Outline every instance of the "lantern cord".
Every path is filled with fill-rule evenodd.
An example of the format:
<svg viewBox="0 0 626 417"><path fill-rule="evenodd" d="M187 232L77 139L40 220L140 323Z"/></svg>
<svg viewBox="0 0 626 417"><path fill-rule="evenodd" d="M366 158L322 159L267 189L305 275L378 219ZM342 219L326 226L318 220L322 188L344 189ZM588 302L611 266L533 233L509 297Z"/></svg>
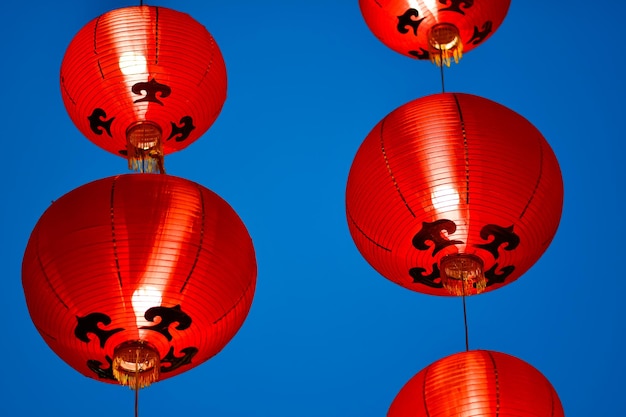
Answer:
<svg viewBox="0 0 626 417"><path fill-rule="evenodd" d="M140 387L139 382L139 348L136 353L135 370L135 385L134 389L135 393L135 406L134 404L135 412L135 417L139 416L138 410L139 396L139 391Z"/></svg>
<svg viewBox="0 0 626 417"><path fill-rule="evenodd" d="M439 66L440 68L441 85L442 89L442 93L445 93L444 74L443 54L443 50L440 50L440 57L441 61Z"/></svg>
<svg viewBox="0 0 626 417"><path fill-rule="evenodd" d="M465 343L466 351L469 351L469 338L468 331L467 314L466 303L465 286L465 282L463 282L462 288L463 294L462 292L463 313L464 318L465 338Z"/></svg>
<svg viewBox="0 0 626 417"><path fill-rule="evenodd" d="M138 417L138 397L139 389L138 382L135 388L135 417ZM138 379L136 380L138 381Z"/></svg>

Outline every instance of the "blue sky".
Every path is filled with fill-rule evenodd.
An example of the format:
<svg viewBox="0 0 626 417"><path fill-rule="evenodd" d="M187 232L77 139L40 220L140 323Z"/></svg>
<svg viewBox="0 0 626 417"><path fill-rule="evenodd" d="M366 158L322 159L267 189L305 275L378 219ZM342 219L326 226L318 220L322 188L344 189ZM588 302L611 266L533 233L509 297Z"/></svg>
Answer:
<svg viewBox="0 0 626 417"><path fill-rule="evenodd" d="M344 195L348 169L360 143L381 118L409 100L440 91L439 69L429 63L414 61L386 48L368 31L356 1L288 2L284 0L221 2L190 0L149 3L189 13L213 34L225 58L229 80L227 103L213 127L195 144L166 158L168 173L195 181L213 190L231 204L247 226L255 244L259 271L257 292L248 319L233 340L218 356L186 373L140 391L140 415L201 415L227 417L285 417L384 416L396 393L414 374L435 360L465 349L461 299L434 297L408 291L381 277L361 258L350 237L345 217ZM485 44L467 54L460 64L446 70L446 90L475 94L499 102L524 116L542 132L559 158L565 186L565 202L560 228L545 255L523 276L509 287L467 299L470 348L496 350L516 356L538 368L556 387L568 417L621 416L626 406L623 353L626 347L623 264L625 153L622 96L626 93L621 46L624 4L613 2L591 8L587 1L551 2L514 0L502 26ZM4 193L1 207L4 313L1 341L0 415L132 415L133 397L131 390L85 378L55 356L31 324L21 286L21 260L30 232L51 201L88 181L127 172L125 161L96 147L79 133L65 112L59 89L59 68L67 44L85 23L104 12L139 2L105 1L36 1L7 3L0 12Z"/></svg>

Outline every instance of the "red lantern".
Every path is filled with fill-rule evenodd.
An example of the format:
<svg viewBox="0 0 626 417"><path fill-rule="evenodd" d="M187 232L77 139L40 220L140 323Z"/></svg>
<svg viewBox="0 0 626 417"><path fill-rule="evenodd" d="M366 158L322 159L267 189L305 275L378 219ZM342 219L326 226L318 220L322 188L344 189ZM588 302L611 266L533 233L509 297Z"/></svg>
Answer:
<svg viewBox="0 0 626 417"><path fill-rule="evenodd" d="M484 417L488 416L511 417L563 417L564 413L559 397L550 382L536 369L527 363L513 356L493 351L478 350L454 354L431 364L413 377L401 390L392 403L387 415L389 417Z"/></svg>
<svg viewBox="0 0 626 417"><path fill-rule="evenodd" d="M26 300L33 323L52 350L71 366L83 374L102 381L139 387L174 376L202 363L216 354L231 340L242 324L251 306L256 282L256 264L253 246L245 226L232 208L216 194L196 183L169 175L129 174L100 180L81 186L54 202L43 215L33 230L24 255L22 277Z"/></svg>
<svg viewBox="0 0 626 417"><path fill-rule="evenodd" d="M380 41L393 50L407 56L418 59L429 59L436 63L449 65L452 57L457 63L462 54L481 44L495 32L505 18L510 5L510 0L485 0L479 1L467 0L359 0L361 12L368 27Z"/></svg>
<svg viewBox="0 0 626 417"><path fill-rule="evenodd" d="M498 103L472 95L456 93L441 93L414 100L391 112L368 135L355 156L347 181L346 206L349 228L354 242L365 259L383 276L411 290L434 295L468 295L496 289L515 280L532 266L547 248L556 233L562 212L563 186L560 169L554 153L539 131L523 117Z"/></svg>
<svg viewBox="0 0 626 417"><path fill-rule="evenodd" d="M69 45L61 66L61 90L65 106L73 122L88 139L109 152L129 157L129 166L142 171L162 170L162 156L183 149L207 131L219 114L226 99L227 79L225 65L222 55L213 37L202 25L186 14L162 7L138 6L113 10L93 20L80 30Z"/></svg>

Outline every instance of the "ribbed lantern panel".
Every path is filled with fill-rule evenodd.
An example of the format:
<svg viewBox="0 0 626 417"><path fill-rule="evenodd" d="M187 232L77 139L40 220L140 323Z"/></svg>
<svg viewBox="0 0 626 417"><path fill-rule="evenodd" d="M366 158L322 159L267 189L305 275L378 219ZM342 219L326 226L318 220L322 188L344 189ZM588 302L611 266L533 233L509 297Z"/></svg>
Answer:
<svg viewBox="0 0 626 417"><path fill-rule="evenodd" d="M451 24L457 28L463 44L463 51L467 52L480 45L494 33L502 23L508 11L510 4L510 0L453 1L421 0L359 0L360 10L367 25L373 34L384 44L391 49L409 57L419 59L430 59L431 44L429 38L433 26L444 23Z"/></svg>
<svg viewBox="0 0 626 417"><path fill-rule="evenodd" d="M455 93L442 93L414 100L393 111L374 127L358 150L349 173L346 192L346 208L350 232L357 247L365 259L383 276L411 290L436 295L451 295L442 285L438 266L442 257L456 253L476 255L482 260L487 280L487 291L496 289L515 280L530 268L545 251L555 235L561 216L563 200L563 185L560 169L554 153L539 131L520 115L497 103L477 96Z"/></svg>
<svg viewBox="0 0 626 417"><path fill-rule="evenodd" d="M61 89L64 103L70 117L81 133L101 148L118 155L125 155L127 130L138 123L148 122L158 126L162 134L164 155L183 149L206 132L218 116L226 99L227 79L225 64L221 53L214 39L204 26L186 14L162 7L148 6L132 6L111 11L91 21L76 34L67 49L61 67Z"/></svg>
<svg viewBox="0 0 626 417"><path fill-rule="evenodd" d="M493 351L476 350L455 354L439 360L425 368L408 381L400 391L392 403L388 412L387 417L494 417L563 417L564 413L559 397L550 382L536 369L527 363L513 356Z"/></svg>
<svg viewBox="0 0 626 417"><path fill-rule="evenodd" d="M240 328L251 306L256 280L256 263L253 245L245 226L230 206L216 194L198 184L174 176L147 174L132 174L103 179L81 186L55 201L43 215L33 230L24 255L22 280L27 303L32 320L44 339L56 354L77 370L87 376L113 383L108 362L115 348L124 342L141 340L157 348L162 362L161 379L171 377L203 362L219 352Z"/></svg>

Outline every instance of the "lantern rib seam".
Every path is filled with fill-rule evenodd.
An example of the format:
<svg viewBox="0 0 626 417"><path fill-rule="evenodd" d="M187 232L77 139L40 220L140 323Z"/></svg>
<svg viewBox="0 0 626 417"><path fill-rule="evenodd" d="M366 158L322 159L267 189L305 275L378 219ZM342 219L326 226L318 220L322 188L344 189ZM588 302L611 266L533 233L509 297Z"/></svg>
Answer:
<svg viewBox="0 0 626 417"><path fill-rule="evenodd" d="M57 340L57 338L42 330L37 324L33 323L33 324L38 331L43 335L55 341Z"/></svg>
<svg viewBox="0 0 626 417"><path fill-rule="evenodd" d="M65 93L70 101L71 101L73 105L76 105L76 103L72 96L70 95L66 85L65 84L65 79L62 75L61 77L61 84Z"/></svg>
<svg viewBox="0 0 626 417"><path fill-rule="evenodd" d="M391 252L391 249L384 246L378 243L366 234L357 224L351 215L349 211L347 211L347 214L350 221L359 232L368 240L373 244L382 249L386 251Z"/></svg>
<svg viewBox="0 0 626 417"><path fill-rule="evenodd" d="M68 310L70 310L68 306L62 299L51 283L41 260L39 249L37 251L37 260L41 271L43 276L44 276L45 280L49 287L52 292L62 305ZM39 234L38 230L37 233Z"/></svg>
<svg viewBox="0 0 626 417"><path fill-rule="evenodd" d="M97 57L98 56L97 45L97 35L98 25L100 20L102 16L99 16L96 21L94 26L93 43L94 53ZM97 61L99 71L102 78L102 79L106 79L105 78L101 65L99 57Z"/></svg>
<svg viewBox="0 0 626 417"><path fill-rule="evenodd" d="M230 314L230 312L234 310L245 298L248 293L248 291L252 288L254 281L255 280L251 280L248 284L247 286L240 296L231 307L213 322L213 324L216 324L224 318Z"/></svg>
<svg viewBox="0 0 626 417"><path fill-rule="evenodd" d="M115 186L117 181L119 177L115 177L112 182L111 188L110 201L110 211L111 231L113 250L114 259L120 288L123 287L118 253L117 248L117 242L115 230L115 221L114 202Z"/></svg>
<svg viewBox="0 0 626 417"><path fill-rule="evenodd" d="M462 109L460 103L456 94L452 94L456 103L457 108L462 132L465 164L466 195L466 204L469 204L470 200L470 181L469 156L468 145L467 134L463 117Z"/></svg>
<svg viewBox="0 0 626 417"><path fill-rule="evenodd" d="M431 365L427 366L424 371L422 390L422 396L424 403L424 410L427 417L430 417L430 414L428 410L426 392L427 377L430 370Z"/></svg>
<svg viewBox="0 0 626 417"><path fill-rule="evenodd" d="M202 190L198 184L195 185L198 191L201 208L201 221L200 234L199 238L198 247L193 263L189 272L179 292L182 293L185 289L195 270L198 261L200 257L204 241L205 221L206 216L205 207L204 195L202 192Z"/></svg>
<svg viewBox="0 0 626 417"><path fill-rule="evenodd" d="M500 391L498 371L495 359L492 354L491 351L486 351L486 352L490 359L492 363L493 367L495 383L496 391L496 410L495 417L499 417L500 409Z"/></svg>
<svg viewBox="0 0 626 417"><path fill-rule="evenodd" d="M519 218L522 219L526 212L528 208L534 199L540 184L543 176L544 154L544 150L540 141L539 146L539 172L536 183L530 196L527 203L520 214Z"/></svg>
<svg viewBox="0 0 626 417"><path fill-rule="evenodd" d="M395 177L392 171L389 160L386 153L384 141L384 137L383 132L386 119L387 120L387 116L381 121L380 128L380 143L382 155L388 172L390 176L395 188L404 204L414 219L416 217L414 213L408 204L402 193Z"/></svg>
<svg viewBox="0 0 626 417"><path fill-rule="evenodd" d="M215 42L213 37L211 35L211 55L206 69L203 75L197 84L197 86L200 86L203 82L207 75L210 71L211 70L214 58L214 54Z"/></svg>

